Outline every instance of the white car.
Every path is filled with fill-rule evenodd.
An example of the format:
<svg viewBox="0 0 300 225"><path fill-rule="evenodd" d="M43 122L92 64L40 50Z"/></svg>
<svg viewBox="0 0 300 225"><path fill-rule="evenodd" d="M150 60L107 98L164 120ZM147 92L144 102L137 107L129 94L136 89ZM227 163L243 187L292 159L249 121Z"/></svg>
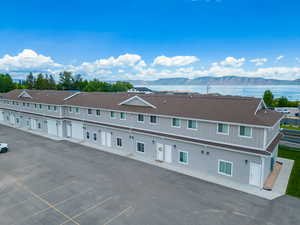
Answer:
<svg viewBox="0 0 300 225"><path fill-rule="evenodd" d="M276 108L275 111L285 114L289 114L291 112L286 109Z"/></svg>
<svg viewBox="0 0 300 225"><path fill-rule="evenodd" d="M0 143L0 153L6 153L8 150L8 144L4 143Z"/></svg>

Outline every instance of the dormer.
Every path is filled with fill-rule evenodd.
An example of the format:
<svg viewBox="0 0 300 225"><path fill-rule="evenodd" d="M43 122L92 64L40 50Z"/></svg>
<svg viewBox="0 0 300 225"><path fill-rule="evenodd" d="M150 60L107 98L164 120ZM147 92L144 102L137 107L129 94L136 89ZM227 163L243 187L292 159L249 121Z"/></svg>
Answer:
<svg viewBox="0 0 300 225"><path fill-rule="evenodd" d="M32 96L28 94L28 92L24 90L19 94L18 98L28 98L32 99Z"/></svg>
<svg viewBox="0 0 300 225"><path fill-rule="evenodd" d="M140 97L136 95L137 96L134 96L118 104L121 105L135 106L148 107L155 108L157 107L153 105L147 101Z"/></svg>

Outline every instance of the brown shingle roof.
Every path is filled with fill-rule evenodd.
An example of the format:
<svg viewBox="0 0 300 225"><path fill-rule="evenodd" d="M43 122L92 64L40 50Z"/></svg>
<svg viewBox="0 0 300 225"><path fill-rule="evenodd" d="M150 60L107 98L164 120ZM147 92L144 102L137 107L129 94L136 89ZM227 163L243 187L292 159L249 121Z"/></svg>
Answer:
<svg viewBox="0 0 300 225"><path fill-rule="evenodd" d="M153 94L138 94L138 96L155 106L157 108L125 105L118 105L127 99L136 95L137 94L119 93L81 93L66 101L65 104L70 105L76 105L86 107L101 108L113 110L128 111L142 113L162 115L178 117L192 118L206 120L218 121L256 125L263 126L273 126L282 116L281 114L270 110L261 110L256 113L256 111L262 99L246 97L220 96L196 95L189 95L185 96Z"/></svg>
<svg viewBox="0 0 300 225"><path fill-rule="evenodd" d="M12 100L24 101L41 103L52 104L64 104L64 99L74 94L74 92L68 91L47 90L25 90L32 98L22 98L18 97L24 90L14 90L5 94L4 97L5 98Z"/></svg>
<svg viewBox="0 0 300 225"><path fill-rule="evenodd" d="M219 121L231 123L236 123L263 126L273 126L283 115L271 110L262 109L257 112L256 111L262 99L249 97L225 96L197 95L184 95L146 94L122 93L113 93L93 92L89 93L85 92L80 93L65 101L64 99L74 94L74 92L64 91L55 91L49 90L45 91L35 90L26 90L28 94L32 96L32 99L23 98L22 100L27 101L50 104L61 104L95 108L100 108L110 110L124 111L169 116L198 119L212 121ZM157 107L156 108L118 104L136 95L153 105ZM5 94L5 97L12 100L20 100L19 95L23 90L15 90Z"/></svg>

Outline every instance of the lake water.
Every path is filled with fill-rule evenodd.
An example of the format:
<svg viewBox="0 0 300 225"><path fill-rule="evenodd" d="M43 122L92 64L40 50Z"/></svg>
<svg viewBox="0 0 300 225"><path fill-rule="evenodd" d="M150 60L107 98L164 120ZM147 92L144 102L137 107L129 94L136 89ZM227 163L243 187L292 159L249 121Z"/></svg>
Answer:
<svg viewBox="0 0 300 225"><path fill-rule="evenodd" d="M223 85L225 86L217 85L211 85L209 88L209 93L219 93L223 95L236 95L243 96L258 97L262 97L265 90L271 90L275 98L283 96L287 97L290 100L300 100L300 85L288 85L256 86L232 85ZM197 86L191 85L178 85L174 86L170 85L148 85L147 87L152 90L159 91L189 91L202 93L206 93L207 87L206 85L201 85Z"/></svg>

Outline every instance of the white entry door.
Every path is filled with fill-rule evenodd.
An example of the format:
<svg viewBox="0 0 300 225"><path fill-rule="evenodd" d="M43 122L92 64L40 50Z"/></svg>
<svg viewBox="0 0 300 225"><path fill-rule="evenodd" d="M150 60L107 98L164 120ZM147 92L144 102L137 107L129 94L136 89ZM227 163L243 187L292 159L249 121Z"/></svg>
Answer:
<svg viewBox="0 0 300 225"><path fill-rule="evenodd" d="M171 163L172 161L172 146L170 145L165 145L165 160L167 163Z"/></svg>
<svg viewBox="0 0 300 225"><path fill-rule="evenodd" d="M73 138L77 139L82 140L84 139L83 134L83 124L78 122L72 122L72 127L71 125L72 131L72 138Z"/></svg>
<svg viewBox="0 0 300 225"><path fill-rule="evenodd" d="M57 136L57 125L55 120L47 120L48 134L52 135Z"/></svg>
<svg viewBox="0 0 300 225"><path fill-rule="evenodd" d="M67 125L67 137L71 137L71 130L72 128L70 123L68 124Z"/></svg>
<svg viewBox="0 0 300 225"><path fill-rule="evenodd" d="M106 143L108 147L111 147L111 133L107 132L106 135Z"/></svg>
<svg viewBox="0 0 300 225"><path fill-rule="evenodd" d="M11 124L15 124L15 118L11 113L10 120Z"/></svg>
<svg viewBox="0 0 300 225"><path fill-rule="evenodd" d="M160 143L157 143L156 154L156 160L161 161L165 160L164 159L164 148L163 150L164 145Z"/></svg>
<svg viewBox="0 0 300 225"><path fill-rule="evenodd" d="M37 129L37 121L35 119L31 119L31 129Z"/></svg>
<svg viewBox="0 0 300 225"><path fill-rule="evenodd" d="M249 184L260 187L261 183L261 165L256 163L250 162L250 169Z"/></svg>
<svg viewBox="0 0 300 225"><path fill-rule="evenodd" d="M101 144L105 146L106 144L106 133L102 131L101 132Z"/></svg>

